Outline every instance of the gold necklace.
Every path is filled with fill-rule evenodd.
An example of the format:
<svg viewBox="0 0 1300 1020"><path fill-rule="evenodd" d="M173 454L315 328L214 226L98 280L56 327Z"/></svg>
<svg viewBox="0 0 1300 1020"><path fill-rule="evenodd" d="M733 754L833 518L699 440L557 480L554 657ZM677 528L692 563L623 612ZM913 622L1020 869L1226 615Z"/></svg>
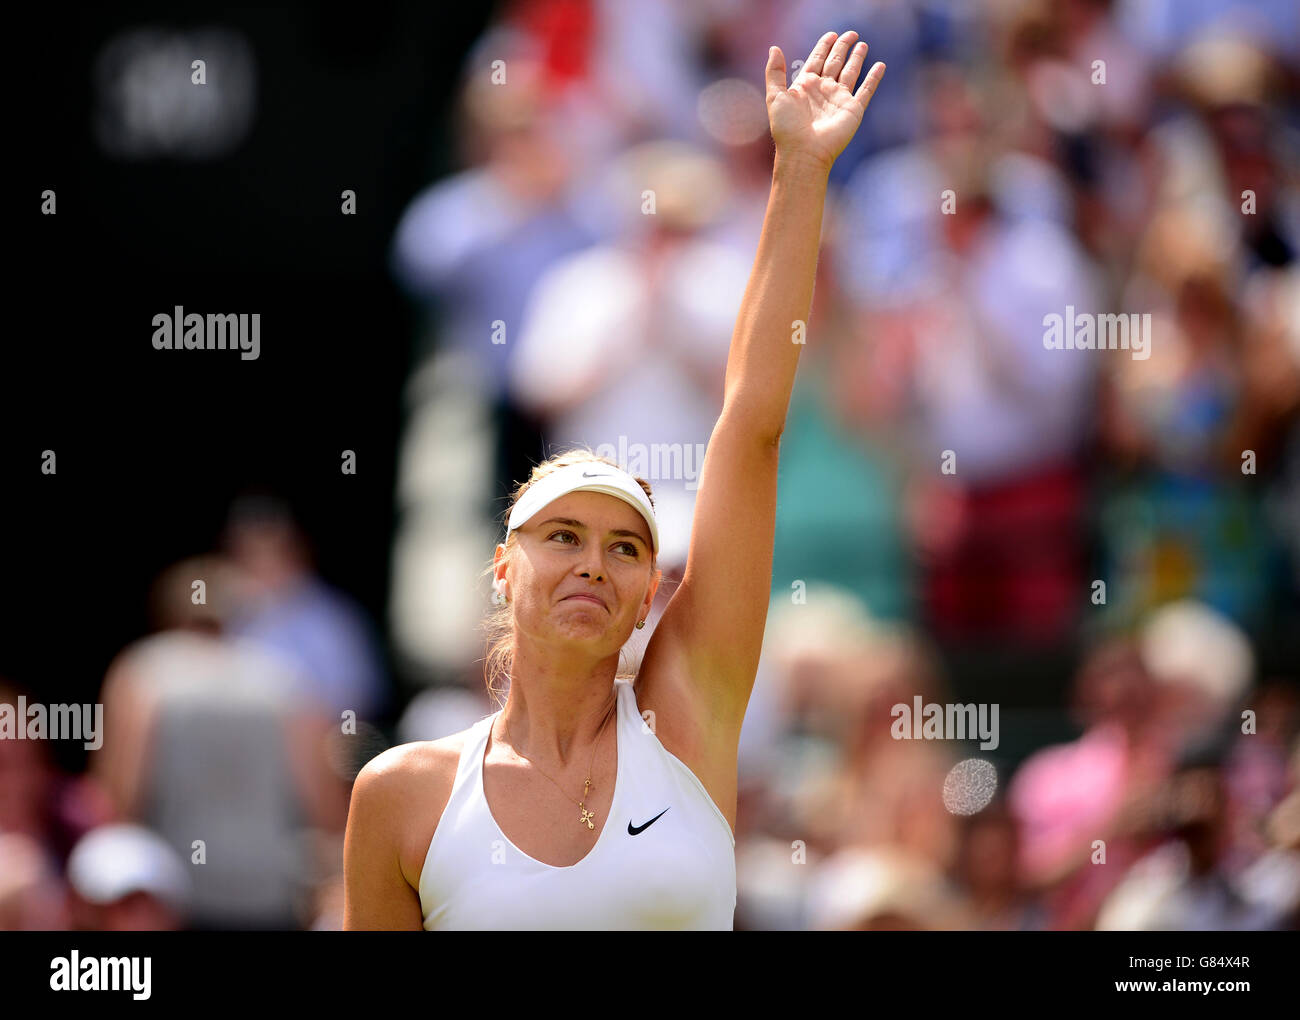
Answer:
<svg viewBox="0 0 1300 1020"><path fill-rule="evenodd" d="M585 784L583 797L581 801L574 801L580 807L581 813L578 820L580 824L585 823L589 831L594 829L594 813L585 808L585 800L591 785L591 769L601 736L610 716L610 709L606 710L605 717L593 748L592 758L589 763L588 774ZM529 758L518 751L507 720L506 728L513 752L534 766L545 777L553 783L568 799L573 800L554 779L542 770ZM615 691L615 706L617 696Z"/></svg>

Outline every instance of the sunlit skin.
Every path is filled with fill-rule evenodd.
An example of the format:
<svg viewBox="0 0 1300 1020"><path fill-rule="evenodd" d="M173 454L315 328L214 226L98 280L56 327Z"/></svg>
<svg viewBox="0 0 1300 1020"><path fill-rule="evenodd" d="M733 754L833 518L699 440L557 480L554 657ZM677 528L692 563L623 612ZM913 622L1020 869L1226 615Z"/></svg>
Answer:
<svg viewBox="0 0 1300 1020"><path fill-rule="evenodd" d="M497 545L495 577L512 605L515 630L514 674L530 679L526 690L516 686L504 714L514 736L527 746L531 718L570 717L569 724L535 730L555 734L556 742L533 749L553 760L566 760L567 739L573 729L569 711L560 709L589 693L601 695L591 707L598 714L608 696L605 679L616 673L619 653L640 620L648 616L663 573L652 565L651 535L643 517L625 501L606 494L586 491L570 493L548 505L515 533L517 545L509 562L504 560L505 544ZM581 592L599 596L606 605L568 596ZM516 701L529 695L526 715Z"/></svg>
<svg viewBox="0 0 1300 1020"><path fill-rule="evenodd" d="M780 47L771 47L766 72L768 113L772 136L779 151L797 155L829 168L847 145L860 124L868 104L886 70L884 63L875 62L854 93L852 88L860 73L868 51L867 44L858 40L858 32L850 30L840 35L833 32L824 34L805 64L787 87L785 59Z"/></svg>

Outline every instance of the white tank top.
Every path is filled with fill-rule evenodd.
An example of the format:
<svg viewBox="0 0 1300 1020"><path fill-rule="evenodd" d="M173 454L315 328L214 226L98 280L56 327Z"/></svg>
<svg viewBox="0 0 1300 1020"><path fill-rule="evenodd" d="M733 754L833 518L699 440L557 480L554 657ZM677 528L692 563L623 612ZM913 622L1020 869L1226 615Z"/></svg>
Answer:
<svg viewBox="0 0 1300 1020"><path fill-rule="evenodd" d="M456 929L606 930L623 929L732 929L736 897L735 842L727 820L691 770L665 748L639 715L631 679L614 681L617 694L617 776L610 811L594 847L575 865L560 868L540 862L515 847L495 822L484 795L483 764L490 729L500 710L471 726L461 754L451 796L431 840L418 884L425 930Z"/></svg>

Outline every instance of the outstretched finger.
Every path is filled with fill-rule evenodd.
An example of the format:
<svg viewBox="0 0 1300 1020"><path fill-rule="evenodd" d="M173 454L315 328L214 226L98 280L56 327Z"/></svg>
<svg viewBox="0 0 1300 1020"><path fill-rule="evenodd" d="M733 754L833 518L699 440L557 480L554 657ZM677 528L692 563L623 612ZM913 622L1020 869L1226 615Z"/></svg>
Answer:
<svg viewBox="0 0 1300 1020"><path fill-rule="evenodd" d="M804 71L814 74L821 75L825 60L837 36L836 32L828 32L822 36L815 45L802 69Z"/></svg>
<svg viewBox="0 0 1300 1020"><path fill-rule="evenodd" d="M783 53L779 47L774 46L769 49L768 61L766 67L766 97L770 101L773 95L786 89L787 85L786 81L787 73Z"/></svg>
<svg viewBox="0 0 1300 1020"><path fill-rule="evenodd" d="M864 112L884 75L887 65L878 61L871 68L855 95L855 98L859 103Z"/></svg>
<svg viewBox="0 0 1300 1020"><path fill-rule="evenodd" d="M844 66L849 53L850 47L857 38L857 32L850 30L839 36L827 59L821 73L826 77L837 80Z"/></svg>
<svg viewBox="0 0 1300 1020"><path fill-rule="evenodd" d="M853 90L865 59L868 49L868 44L860 41L854 47L845 68L838 77L839 82L851 91Z"/></svg>

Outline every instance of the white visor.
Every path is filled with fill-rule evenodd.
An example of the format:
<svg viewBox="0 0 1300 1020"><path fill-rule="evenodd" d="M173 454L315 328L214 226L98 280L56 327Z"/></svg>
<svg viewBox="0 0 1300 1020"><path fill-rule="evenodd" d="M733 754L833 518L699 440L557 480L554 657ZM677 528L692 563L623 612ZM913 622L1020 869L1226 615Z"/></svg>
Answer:
<svg viewBox="0 0 1300 1020"><path fill-rule="evenodd" d="M508 531L512 531L522 526L546 506L561 497L575 491L591 491L604 493L622 499L641 513L649 528L655 554L659 551L659 533L653 510L643 488L631 475L619 468L600 462L582 462L558 469L532 484L512 510L508 523Z"/></svg>

